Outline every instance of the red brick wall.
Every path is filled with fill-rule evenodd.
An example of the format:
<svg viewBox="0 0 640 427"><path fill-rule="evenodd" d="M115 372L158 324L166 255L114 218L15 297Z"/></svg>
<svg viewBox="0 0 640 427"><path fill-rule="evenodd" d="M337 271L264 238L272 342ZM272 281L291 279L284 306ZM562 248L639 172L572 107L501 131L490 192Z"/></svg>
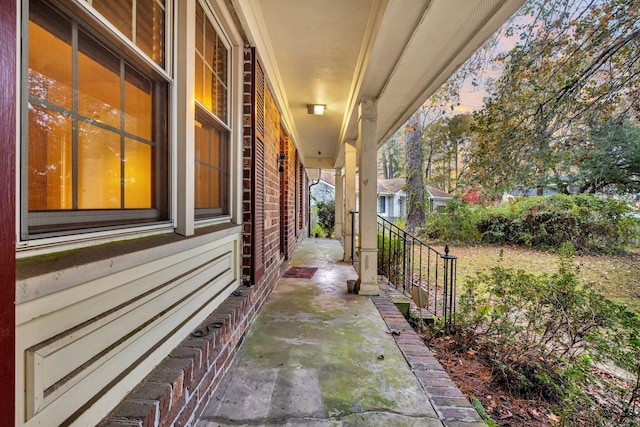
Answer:
<svg viewBox="0 0 640 427"><path fill-rule="evenodd" d="M297 241L296 217L297 213L296 197L298 189L298 167L297 169L298 160L297 151L285 131L281 128L281 133L283 136L281 146L286 155L285 171L283 177L285 183L284 188L284 211L282 217L284 224L285 244L284 249L284 253L287 259L291 257Z"/></svg>

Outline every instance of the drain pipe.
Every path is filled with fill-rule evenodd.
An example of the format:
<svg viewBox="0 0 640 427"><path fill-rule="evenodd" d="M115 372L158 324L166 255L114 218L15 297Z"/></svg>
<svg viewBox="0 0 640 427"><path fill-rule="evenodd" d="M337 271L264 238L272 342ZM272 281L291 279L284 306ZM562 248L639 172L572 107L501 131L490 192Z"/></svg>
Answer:
<svg viewBox="0 0 640 427"><path fill-rule="evenodd" d="M322 169L320 169L319 172L319 176L317 181L310 184L309 183L308 190L308 237L311 238L311 187L315 186L316 185L320 183Z"/></svg>

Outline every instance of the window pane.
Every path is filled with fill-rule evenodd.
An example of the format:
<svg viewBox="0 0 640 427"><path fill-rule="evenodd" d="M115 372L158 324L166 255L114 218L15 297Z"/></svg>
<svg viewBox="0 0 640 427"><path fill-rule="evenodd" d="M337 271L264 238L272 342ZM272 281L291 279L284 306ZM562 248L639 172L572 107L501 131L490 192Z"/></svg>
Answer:
<svg viewBox="0 0 640 427"><path fill-rule="evenodd" d="M218 37L218 46L216 52L215 72L218 77L226 86L227 82L227 59L228 53L226 48L220 39Z"/></svg>
<svg viewBox="0 0 640 427"><path fill-rule="evenodd" d="M95 9L99 12L112 24L129 39L133 41L133 26L132 21L133 13L132 0L93 0L91 3Z"/></svg>
<svg viewBox="0 0 640 427"><path fill-rule="evenodd" d="M195 59L195 99L204 104L204 79L203 81L204 75L204 69L202 57L196 54Z"/></svg>
<svg viewBox="0 0 640 427"><path fill-rule="evenodd" d="M32 21L29 25L29 74L28 79L29 95L57 106L70 110L72 109L72 69L71 24L61 18L56 23L52 23L46 29Z"/></svg>
<svg viewBox="0 0 640 427"><path fill-rule="evenodd" d="M208 127L204 129L202 124L196 122L195 143L195 154L197 162L209 164L210 161L209 156L209 142L208 144L209 134Z"/></svg>
<svg viewBox="0 0 640 427"><path fill-rule="evenodd" d="M93 0L89 3L125 36L135 44L156 63L164 68L165 60L165 4L164 0L135 0L135 11L133 0Z"/></svg>
<svg viewBox="0 0 640 427"><path fill-rule="evenodd" d="M134 208L148 208L152 207L152 196L151 192L152 172L152 148L150 145L128 138L125 141L124 182L125 208L129 209Z"/></svg>
<svg viewBox="0 0 640 427"><path fill-rule="evenodd" d="M199 4L197 4L196 34L195 85L195 96L198 101L221 120L227 123L227 106L228 94L226 85L228 64L228 52L221 39Z"/></svg>
<svg viewBox="0 0 640 427"><path fill-rule="evenodd" d="M125 114L125 131L132 134L148 140L152 139L152 82L129 67L126 67L125 76L124 94Z"/></svg>
<svg viewBox="0 0 640 427"><path fill-rule="evenodd" d="M208 167L198 164L196 166L196 195L195 208L206 208L210 207L209 200L209 188L210 184L209 175L209 169Z"/></svg>
<svg viewBox="0 0 640 427"><path fill-rule="evenodd" d="M72 208L72 120L68 117L50 110L29 104L29 124L28 197L28 205L30 210L56 210Z"/></svg>
<svg viewBox="0 0 640 427"><path fill-rule="evenodd" d="M220 199L221 188L220 175L220 171L216 170L211 170L210 177L209 176L210 181L209 208L221 208Z"/></svg>
<svg viewBox="0 0 640 427"><path fill-rule="evenodd" d="M137 0L136 25L136 36L135 43L151 58L159 65L164 66L164 52L165 48L164 37L164 28L165 24L164 17L164 1L156 0Z"/></svg>
<svg viewBox="0 0 640 427"><path fill-rule="evenodd" d="M97 122L109 125L116 128L120 128L121 112L120 83L120 60L86 35L80 32L79 41L78 64L78 112L85 117Z"/></svg>
<svg viewBox="0 0 640 427"><path fill-rule="evenodd" d="M217 107L216 111L219 118L225 122L227 121L227 90L218 79L216 82L217 86L216 95Z"/></svg>
<svg viewBox="0 0 640 427"><path fill-rule="evenodd" d="M197 112L196 116L195 131L196 144L195 151L195 163L196 209L200 209L200 212L196 212L198 216L214 216L228 213L228 172L229 166L227 140L227 132L217 128L209 122L206 113Z"/></svg>
<svg viewBox="0 0 640 427"><path fill-rule="evenodd" d="M216 108L216 81L215 76L212 71L207 64L205 70L205 88L204 86L205 95L203 103L212 113L217 113Z"/></svg>
<svg viewBox="0 0 640 427"><path fill-rule="evenodd" d="M215 62L216 57L217 41L218 37L213 27L208 19L206 19L205 24L205 35L204 56L205 60L209 67L214 68L216 61Z"/></svg>
<svg viewBox="0 0 640 427"><path fill-rule="evenodd" d="M197 52L202 56L204 56L204 12L201 5L197 2L196 9L196 24L195 47Z"/></svg>
<svg viewBox="0 0 640 427"><path fill-rule="evenodd" d="M120 138L118 134L90 124L79 122L78 140L78 209L121 209L121 169Z"/></svg>

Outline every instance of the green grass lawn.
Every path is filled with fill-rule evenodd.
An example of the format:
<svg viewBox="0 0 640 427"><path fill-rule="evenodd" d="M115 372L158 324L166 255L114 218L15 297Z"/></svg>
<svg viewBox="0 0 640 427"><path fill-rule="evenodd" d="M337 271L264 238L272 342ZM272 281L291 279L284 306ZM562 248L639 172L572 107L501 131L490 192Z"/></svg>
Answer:
<svg viewBox="0 0 640 427"><path fill-rule="evenodd" d="M633 249L623 256L596 255L584 256L576 256L574 260L579 269L579 276L583 281L592 283L604 294L614 301L640 313L640 249ZM527 248L515 246L471 246L467 247L451 247L450 254L458 257L457 276L459 285L465 285L467 277L474 275L476 271L486 271L498 263L500 251L503 250L503 266L508 268L521 269L531 273L540 274L546 273L551 274L557 271L558 265L558 254L551 252L543 252Z"/></svg>

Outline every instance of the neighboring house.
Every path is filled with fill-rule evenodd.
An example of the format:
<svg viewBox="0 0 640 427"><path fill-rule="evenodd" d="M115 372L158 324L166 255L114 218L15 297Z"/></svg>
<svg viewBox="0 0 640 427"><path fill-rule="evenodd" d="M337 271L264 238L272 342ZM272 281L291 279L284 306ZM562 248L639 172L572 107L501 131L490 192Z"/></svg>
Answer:
<svg viewBox="0 0 640 427"><path fill-rule="evenodd" d="M515 187L512 191L511 190L508 194L515 197L530 197L540 195L548 195L559 194L560 192L556 183L551 183L541 188L532 188L520 185ZM568 185L568 192L571 194L577 194L579 191L579 186L575 185ZM568 177L564 177L560 180L565 183L569 182Z"/></svg>
<svg viewBox="0 0 640 427"><path fill-rule="evenodd" d="M436 211L441 208L446 206L448 203L454 196L441 190L435 188L430 186L426 186L428 197L429 211L432 212Z"/></svg>
<svg viewBox="0 0 640 427"><path fill-rule="evenodd" d="M401 178L397 178L395 179L378 179L377 184L378 206L378 215L385 217L391 220L402 218L406 215L406 195L404 191L405 179Z"/></svg>
<svg viewBox="0 0 640 427"><path fill-rule="evenodd" d="M335 201L335 171L331 170L322 170L319 178L315 181L310 182L309 189L311 196L310 206L313 207L319 202L324 202Z"/></svg>
<svg viewBox="0 0 640 427"><path fill-rule="evenodd" d="M378 209L377 211L380 216L386 217L392 220L406 217L406 203L405 178L398 178L396 179L378 179L377 185L378 197ZM425 186L429 210L431 212L435 211L444 206L453 198L453 195L429 186Z"/></svg>
<svg viewBox="0 0 640 427"><path fill-rule="evenodd" d="M193 425L229 366L242 339L308 228L309 173L319 169L335 169L341 228L345 234L345 259L351 252L346 213L354 207L356 169L361 177L359 229L375 229L377 149L525 0L322 0L2 0L0 11L0 128L0 341L0 374L2 378L0 417L4 425ZM360 237L360 295L378 293L375 232ZM311 114L326 106L324 117Z"/></svg>

